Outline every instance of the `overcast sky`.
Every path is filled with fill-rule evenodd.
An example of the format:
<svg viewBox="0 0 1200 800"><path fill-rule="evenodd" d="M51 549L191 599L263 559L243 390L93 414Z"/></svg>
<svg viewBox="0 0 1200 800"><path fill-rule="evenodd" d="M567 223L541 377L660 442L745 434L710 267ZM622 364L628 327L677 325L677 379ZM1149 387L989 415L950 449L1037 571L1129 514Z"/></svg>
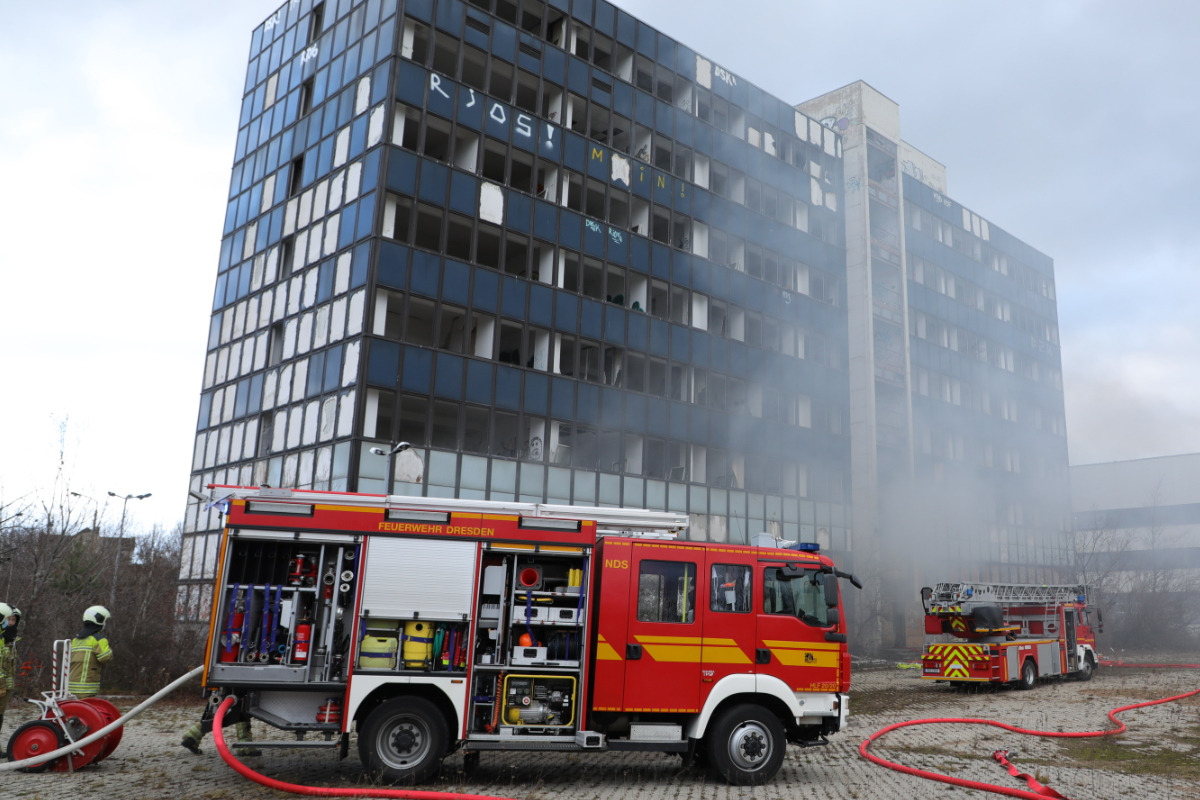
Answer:
<svg viewBox="0 0 1200 800"><path fill-rule="evenodd" d="M1190 143L1200 130L1200 7L1198 3L987 0L910 0L906 3L844 0L618 0L617 5L791 104L862 79L900 105L904 140L947 166L949 196L1055 259L1070 456L1074 464L1200 451L1200 236L1200 148ZM51 487L62 451L71 489L94 498L152 492L152 498L130 504L129 530L177 523L184 508L220 235L251 30L281 4L275 0L219 0L202 3L72 0L63 3L8 3L0 39L0 386L0 506ZM105 516L115 523L121 504L109 501Z"/></svg>

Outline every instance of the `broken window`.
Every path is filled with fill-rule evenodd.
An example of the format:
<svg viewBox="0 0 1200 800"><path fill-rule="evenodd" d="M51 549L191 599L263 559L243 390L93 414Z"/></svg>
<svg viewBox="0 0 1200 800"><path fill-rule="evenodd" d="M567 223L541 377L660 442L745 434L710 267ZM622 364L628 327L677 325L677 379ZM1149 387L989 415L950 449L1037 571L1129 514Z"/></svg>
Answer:
<svg viewBox="0 0 1200 800"><path fill-rule="evenodd" d="M431 347L435 346L434 333L434 301L416 297L409 297L404 339L407 343L419 346Z"/></svg>

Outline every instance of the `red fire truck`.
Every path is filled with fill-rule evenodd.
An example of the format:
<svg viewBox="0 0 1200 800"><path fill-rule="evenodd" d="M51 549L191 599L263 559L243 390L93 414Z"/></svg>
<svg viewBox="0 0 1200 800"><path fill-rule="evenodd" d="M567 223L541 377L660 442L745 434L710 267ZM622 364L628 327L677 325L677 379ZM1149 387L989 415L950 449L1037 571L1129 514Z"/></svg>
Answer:
<svg viewBox="0 0 1200 800"><path fill-rule="evenodd" d="M432 776L446 754L462 748L469 769L486 750L653 750L705 757L729 783L758 784L769 780L781 766L785 744L821 745L846 722L850 664L837 578L856 580L810 546L787 548L690 542L676 538L687 526L687 515L634 510L212 486L225 517L211 617L204 687L216 696L237 695L243 713L297 735L280 746L339 746L346 756L352 730L366 771L388 782L417 782Z"/></svg>
<svg viewBox="0 0 1200 800"><path fill-rule="evenodd" d="M1086 587L981 583L941 583L921 590L926 639L922 661L922 679L955 682L1014 682L1021 689L1032 689L1040 677L1067 676L1089 681L1098 664L1094 634L1089 617Z"/></svg>

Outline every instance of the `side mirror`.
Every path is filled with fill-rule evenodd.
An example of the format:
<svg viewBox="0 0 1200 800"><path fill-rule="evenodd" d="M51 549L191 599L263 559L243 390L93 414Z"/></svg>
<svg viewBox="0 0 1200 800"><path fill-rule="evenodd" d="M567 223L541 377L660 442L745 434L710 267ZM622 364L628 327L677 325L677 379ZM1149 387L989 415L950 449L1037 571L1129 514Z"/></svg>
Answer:
<svg viewBox="0 0 1200 800"><path fill-rule="evenodd" d="M925 613L929 613L933 591L931 587L922 587L920 593L921 603Z"/></svg>
<svg viewBox="0 0 1200 800"><path fill-rule="evenodd" d="M824 591L825 603L828 609L833 609L838 607L838 585L837 576L829 573L822 573L820 578Z"/></svg>

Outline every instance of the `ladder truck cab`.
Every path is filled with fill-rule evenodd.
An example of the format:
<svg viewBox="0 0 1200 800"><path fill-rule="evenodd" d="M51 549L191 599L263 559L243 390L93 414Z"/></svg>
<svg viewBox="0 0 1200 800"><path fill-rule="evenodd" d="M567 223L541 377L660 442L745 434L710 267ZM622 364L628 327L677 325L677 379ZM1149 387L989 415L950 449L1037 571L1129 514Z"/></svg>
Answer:
<svg viewBox="0 0 1200 800"><path fill-rule="evenodd" d="M1071 676L1079 680L1089 680L1097 667L1095 637L1089 616L1086 587L981 583L941 583L921 589L921 599L925 614L925 645L922 660L922 679L939 681L1015 683L1021 689L1032 689L1040 677Z"/></svg>
<svg viewBox="0 0 1200 800"><path fill-rule="evenodd" d="M838 577L856 580L810 545L790 549L764 533L765 546L683 541L687 515L639 510L219 486L209 486L225 518L214 582L204 684L214 700L235 694L242 713L294 734L296 740L244 743L240 746L337 747L344 758L353 733L364 768L376 780L411 783L429 779L447 754L462 749L469 770L490 750L589 751L651 750L677 753L690 761L699 751L730 784L760 784L772 779L782 763L786 744L817 745L846 724L850 663Z"/></svg>

